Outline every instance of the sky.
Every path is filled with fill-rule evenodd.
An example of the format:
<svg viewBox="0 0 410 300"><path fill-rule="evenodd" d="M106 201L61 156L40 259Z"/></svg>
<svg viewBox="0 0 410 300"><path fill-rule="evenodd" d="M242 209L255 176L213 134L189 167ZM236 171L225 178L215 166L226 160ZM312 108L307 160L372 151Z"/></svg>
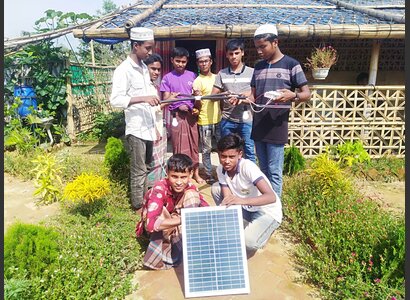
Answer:
<svg viewBox="0 0 410 300"><path fill-rule="evenodd" d="M69 12L80 13L87 13L94 16L98 10L102 10L103 0L24 0L4 0L4 38L15 38L21 36L21 31L26 31L33 32L34 22L45 16L45 11L51 9L65 13ZM111 0L118 6L136 2L135 0ZM78 45L78 39L69 34L68 37L74 48ZM66 39L63 37L57 40L67 46Z"/></svg>

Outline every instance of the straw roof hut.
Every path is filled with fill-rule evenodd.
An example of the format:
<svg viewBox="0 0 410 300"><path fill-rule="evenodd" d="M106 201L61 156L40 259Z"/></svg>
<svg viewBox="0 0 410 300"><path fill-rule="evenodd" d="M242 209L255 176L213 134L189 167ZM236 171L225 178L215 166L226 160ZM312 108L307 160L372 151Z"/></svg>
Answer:
<svg viewBox="0 0 410 300"><path fill-rule="evenodd" d="M216 71L227 65L224 56L224 46L227 38L244 38L247 46L245 62L252 67L257 59L252 40L254 31L260 24L269 23L277 24L282 51L296 58L303 64L313 47L329 43L339 51L340 57L338 64L332 68L331 81L344 84L353 83L357 74L364 71L370 74L370 80L376 81L377 70L381 73L378 79L383 83L391 83L389 80L399 80L395 84L404 82L404 68L405 0L348 0L344 1L332 0L281 0L272 2L268 0L240 0L233 4L228 0L195 0L191 1L177 0L143 0L123 8L111 17L87 27L73 30L73 35L86 41L92 40L107 44L114 44L129 39L129 29L136 26L151 27L158 42L157 52L163 55L167 63L169 50L174 46L184 46L193 54L196 49L209 46L216 60ZM170 66L166 64L163 71L168 71ZM188 68L195 69L194 61Z"/></svg>

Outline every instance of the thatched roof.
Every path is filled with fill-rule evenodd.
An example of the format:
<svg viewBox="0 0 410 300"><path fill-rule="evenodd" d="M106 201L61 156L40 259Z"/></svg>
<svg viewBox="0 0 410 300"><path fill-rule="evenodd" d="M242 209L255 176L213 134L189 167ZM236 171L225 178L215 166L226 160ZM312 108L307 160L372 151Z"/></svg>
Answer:
<svg viewBox="0 0 410 300"><path fill-rule="evenodd" d="M347 0L343 1L333 0L278 0L274 1L266 0L238 0L233 4L231 0L194 0L190 1L180 0L144 0L124 8L110 19L85 28L73 30L74 36L86 40L93 39L100 42L113 43L128 39L128 33L130 28L137 26L153 28L157 40L168 39L252 37L254 31L260 24L273 23L278 25L279 36L287 38L303 38L316 37L339 38L404 38L405 32L405 0Z"/></svg>

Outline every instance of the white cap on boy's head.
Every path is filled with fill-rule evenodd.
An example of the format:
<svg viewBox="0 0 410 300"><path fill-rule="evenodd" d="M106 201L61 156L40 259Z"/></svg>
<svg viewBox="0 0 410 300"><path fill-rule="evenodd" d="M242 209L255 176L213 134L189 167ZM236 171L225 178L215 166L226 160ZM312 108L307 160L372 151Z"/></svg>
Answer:
<svg viewBox="0 0 410 300"><path fill-rule="evenodd" d="M136 41L141 41L154 40L154 34L152 29L141 27L133 27L135 28L131 28L130 35L130 39Z"/></svg>
<svg viewBox="0 0 410 300"><path fill-rule="evenodd" d="M211 56L211 53L209 48L204 48L206 49L202 49L196 50L196 58L199 59L201 57L207 56L207 57Z"/></svg>
<svg viewBox="0 0 410 300"><path fill-rule="evenodd" d="M271 24L265 24L260 26L255 30L254 37L258 35L267 34L272 34L278 36L278 32L276 26L277 25Z"/></svg>

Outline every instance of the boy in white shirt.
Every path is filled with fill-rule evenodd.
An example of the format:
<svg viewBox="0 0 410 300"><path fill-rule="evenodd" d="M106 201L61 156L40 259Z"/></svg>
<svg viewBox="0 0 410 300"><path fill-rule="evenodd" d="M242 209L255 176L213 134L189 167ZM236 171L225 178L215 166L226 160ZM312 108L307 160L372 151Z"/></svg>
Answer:
<svg viewBox="0 0 410 300"><path fill-rule="evenodd" d="M218 182L212 185L211 192L214 200L217 205L242 205L242 210L244 221L246 247L248 252L248 256L252 256L257 250L263 248L268 241L273 232L279 227L282 221L282 207L280 198L273 189L269 181L266 176L255 163L250 160L243 158L243 151L244 141L238 134L229 134L220 139L217 144L217 148L219 156L220 164L217 168Z"/></svg>

